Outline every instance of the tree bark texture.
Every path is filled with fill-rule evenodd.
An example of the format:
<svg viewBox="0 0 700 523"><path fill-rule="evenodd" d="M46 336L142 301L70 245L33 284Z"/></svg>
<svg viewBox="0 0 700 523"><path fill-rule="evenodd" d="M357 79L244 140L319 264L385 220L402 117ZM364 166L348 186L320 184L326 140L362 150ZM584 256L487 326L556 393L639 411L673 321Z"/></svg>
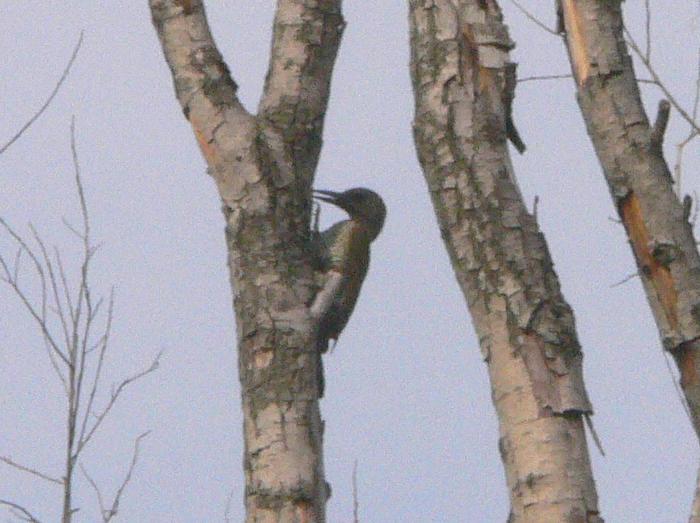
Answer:
<svg viewBox="0 0 700 523"><path fill-rule="evenodd" d="M514 175L506 143L509 136L517 147L518 140L509 117L515 81L515 65L508 60L512 45L498 5L492 0L410 0L411 71L415 96L414 134L418 155L452 264L469 307L490 376L493 399L499 419L501 454L511 498L510 522L601 522L582 420L592 412L582 377L582 355L576 333L573 312L563 297L548 249L534 217L527 211Z"/></svg>
<svg viewBox="0 0 700 523"><path fill-rule="evenodd" d="M333 67L344 24L339 0L277 0L270 60L263 95L256 115L248 112L237 99L237 87L212 39L201 0L149 0L152 15L185 117L189 120L209 170L217 184L226 221L226 236L237 328L239 363L244 420L246 521L260 523L283 522L317 523L325 521L325 504L330 492L324 477L322 453L323 426L319 409L317 378L321 361L316 349L316 333L310 307L316 289L311 262L310 229L311 187L321 145L321 137Z"/></svg>
<svg viewBox="0 0 700 523"><path fill-rule="evenodd" d="M669 104L665 101L660 102L655 125L650 125L641 100L631 58L624 40L620 0L562 0L561 10L567 45L577 89L577 97L586 125L605 175L615 205L624 224L642 282L658 328L663 347L673 355L680 373L682 386L696 432L700 438L700 259L687 212L673 191L673 180L662 151L663 137L669 115Z"/></svg>
<svg viewBox="0 0 700 523"><path fill-rule="evenodd" d="M696 487L695 491L689 519L689 523L700 523L700 469L698 472L698 476L696 480Z"/></svg>

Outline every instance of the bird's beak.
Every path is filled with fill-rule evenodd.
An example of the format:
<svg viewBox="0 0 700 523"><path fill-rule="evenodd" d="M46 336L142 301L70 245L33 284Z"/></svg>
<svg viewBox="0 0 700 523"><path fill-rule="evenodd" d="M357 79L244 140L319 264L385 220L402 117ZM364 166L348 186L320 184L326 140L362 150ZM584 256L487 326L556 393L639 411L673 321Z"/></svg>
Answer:
<svg viewBox="0 0 700 523"><path fill-rule="evenodd" d="M336 192L332 191L320 190L314 190L314 198L318 200L333 204L340 207L341 206L339 200L341 193Z"/></svg>

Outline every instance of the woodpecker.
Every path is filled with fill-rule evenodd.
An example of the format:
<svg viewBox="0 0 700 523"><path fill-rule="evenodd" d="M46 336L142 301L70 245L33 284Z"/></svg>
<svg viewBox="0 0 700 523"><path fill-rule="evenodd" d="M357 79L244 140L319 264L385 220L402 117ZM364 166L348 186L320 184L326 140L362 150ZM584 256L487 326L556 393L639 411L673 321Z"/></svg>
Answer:
<svg viewBox="0 0 700 523"><path fill-rule="evenodd" d="M383 226L386 215L386 207L382 199L377 193L365 188L355 188L342 192L319 190L314 191L316 199L330 203L346 211L350 218L339 222L324 231L316 234L316 269L327 275L332 272L340 276L339 283L330 299L329 306L319 320L318 341L318 350L324 354L328 349L329 340L336 342L352 313L369 266L371 242L377 238Z"/></svg>

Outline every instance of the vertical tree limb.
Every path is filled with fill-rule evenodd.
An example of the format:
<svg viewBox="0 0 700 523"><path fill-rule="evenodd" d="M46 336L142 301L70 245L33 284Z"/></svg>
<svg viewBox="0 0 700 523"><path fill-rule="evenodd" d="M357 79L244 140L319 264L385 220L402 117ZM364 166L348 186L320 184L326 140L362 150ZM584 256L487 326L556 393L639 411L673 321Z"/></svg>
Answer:
<svg viewBox="0 0 700 523"><path fill-rule="evenodd" d="M324 478L322 451L322 423L319 409L317 379L320 361L316 348L315 321L309 310L315 292L309 237L311 185L321 146L321 136L332 71L344 24L338 0L277 0L270 64L258 116L249 114L236 98L236 86L212 39L201 0L149 0L154 23L173 76L176 93L218 187L227 224L226 233L237 326L239 363L244 421L247 522L300 521L312 523L325 522L325 502L330 493Z"/></svg>
<svg viewBox="0 0 700 523"><path fill-rule="evenodd" d="M455 273L467 301L490 376L493 400L499 417L500 448L511 498L510 522L564 521L601 522L585 437L583 418L592 412L582 378L582 355L576 334L573 312L562 295L546 242L533 216L527 211L514 175L507 147L510 107L515 66L508 57L512 46L498 4L492 0L410 0L411 70L415 96L414 136L419 157Z"/></svg>
<svg viewBox="0 0 700 523"><path fill-rule="evenodd" d="M673 181L661 147L669 109L668 102L661 101L655 125L651 126L643 107L630 56L625 42L621 8L619 0L563 0L562 4L569 57L576 82L578 102L616 207L624 224L649 303L653 313L664 349L673 355L681 375L681 386L688 404L696 432L700 437L700 261L691 225L683 205L673 191Z"/></svg>

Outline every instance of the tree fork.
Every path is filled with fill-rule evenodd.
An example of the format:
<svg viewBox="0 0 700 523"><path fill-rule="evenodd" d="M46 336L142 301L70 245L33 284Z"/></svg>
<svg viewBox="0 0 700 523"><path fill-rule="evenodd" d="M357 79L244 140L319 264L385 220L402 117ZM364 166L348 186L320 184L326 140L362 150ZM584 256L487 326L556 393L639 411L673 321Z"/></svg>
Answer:
<svg viewBox="0 0 700 523"><path fill-rule="evenodd" d="M325 523L325 504L330 492L324 477L322 448L323 424L320 414L317 381L320 359L316 347L315 320L310 311L315 291L309 240L311 188L318 158L332 72L344 25L339 0L298 1L282 0L277 1L269 66L257 115L250 114L236 97L237 86L211 37L202 0L149 0L153 21L172 73L176 95L189 122L221 196L226 224L226 241L236 317L245 442L246 521Z"/></svg>

